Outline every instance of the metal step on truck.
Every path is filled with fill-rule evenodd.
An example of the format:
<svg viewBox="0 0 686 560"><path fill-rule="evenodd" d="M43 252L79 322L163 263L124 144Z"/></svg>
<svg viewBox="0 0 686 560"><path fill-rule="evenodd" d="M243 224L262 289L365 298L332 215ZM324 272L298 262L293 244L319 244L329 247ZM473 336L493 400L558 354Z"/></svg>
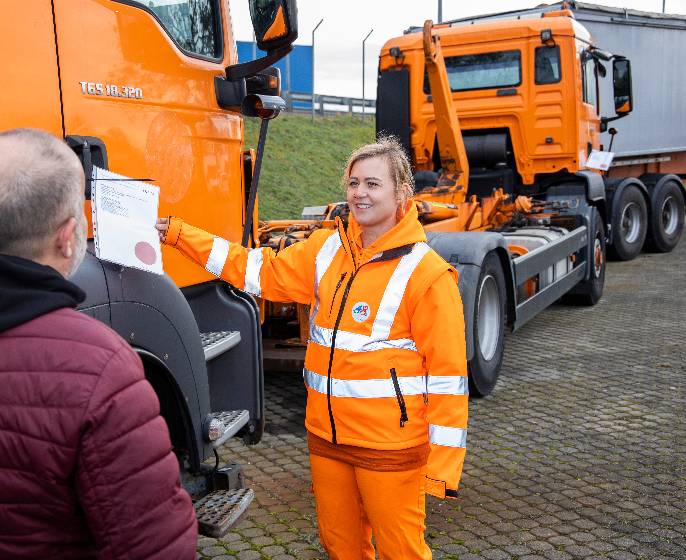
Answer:
<svg viewBox="0 0 686 560"><path fill-rule="evenodd" d="M65 139L81 159L87 177L86 210L91 238L90 183L94 164L133 179L148 179L160 187L160 215L179 215L230 240L253 245L254 182L262 154L244 148L243 114L273 118L282 107L279 73L269 66L289 52L297 35L297 9L295 0L252 0L248 2L257 42L268 55L251 63L239 64L227 0L55 0L17 3L0 21L0 43L3 53L3 86L0 90L0 129L35 126ZM231 437L242 437L247 443L259 443L264 425L264 396L260 320L257 304L250 295L218 280L173 252L163 248L164 277L96 259L91 242L86 258L73 279L88 295L79 310L107 324L129 342L143 361L146 377L156 391L181 470L182 483L194 499L202 533L216 537L225 533L252 500L253 491L243 487L239 464L222 464L217 450Z"/></svg>
<svg viewBox="0 0 686 560"><path fill-rule="evenodd" d="M608 246L611 257L632 259L644 248L665 253L677 245L683 231L686 166L686 129L678 92L686 91L683 74L671 71L686 48L686 18L624 11L567 1L520 12L491 15L410 29L402 36L387 40L379 56L376 132L396 135L406 148L415 172L415 201L431 246L457 268L464 307L471 395L484 397L494 389L503 361L505 329L517 330L557 300L592 305L602 296ZM271 304L263 333L269 340L265 354L273 368L288 365L287 351L305 343L307 309ZM264 222L260 242L278 248L300 240L318 227L332 227L334 215L345 215L345 205L306 209L310 220Z"/></svg>

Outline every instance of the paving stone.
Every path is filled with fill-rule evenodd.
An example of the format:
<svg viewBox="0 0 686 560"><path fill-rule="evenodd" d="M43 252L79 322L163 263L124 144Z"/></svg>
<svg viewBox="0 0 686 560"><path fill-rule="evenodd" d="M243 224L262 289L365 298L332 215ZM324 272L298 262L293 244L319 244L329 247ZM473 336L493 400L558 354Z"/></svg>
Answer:
<svg viewBox="0 0 686 560"><path fill-rule="evenodd" d="M258 536L251 539L251 543L258 546L266 546L270 545L274 543L274 539L272 537L268 536Z"/></svg>
<svg viewBox="0 0 686 560"><path fill-rule="evenodd" d="M203 556L213 557L221 555L226 553L226 549L221 546L211 546L203 548L201 552L202 552Z"/></svg>
<svg viewBox="0 0 686 560"><path fill-rule="evenodd" d="M240 552L236 555L239 560L259 560L263 557L259 551L251 550L245 550Z"/></svg>
<svg viewBox="0 0 686 560"><path fill-rule="evenodd" d="M481 552L484 559L491 560L510 560L511 556L507 553L502 550L498 549L489 549Z"/></svg>
<svg viewBox="0 0 686 560"><path fill-rule="evenodd" d="M625 551L615 551L608 553L607 557L613 560L634 560L638 557L632 553Z"/></svg>
<svg viewBox="0 0 686 560"><path fill-rule="evenodd" d="M285 553L285 547L278 545L272 545L261 548L260 552L264 555L270 556L274 556L281 555Z"/></svg>
<svg viewBox="0 0 686 560"><path fill-rule="evenodd" d="M470 402L470 440L458 500L427 499L427 526L435 558L547 560L591 559L629 560L686 559L686 424L682 418L685 405L686 349L684 342L686 241L682 240L672 254L642 254L634 261L608 263L604 296L593 309L555 304L507 339L505 358L500 379L491 396ZM223 539L200 538L197 550L203 558L261 558L253 547L261 547L262 557L276 560L327 559L318 539L304 424L305 392L300 375L267 372L265 380L267 422L262 442L250 447L232 439L220 452L222 459L242 464L246 485L254 489L257 497L241 522Z"/></svg>
<svg viewBox="0 0 686 560"><path fill-rule="evenodd" d="M531 534L541 538L546 539L552 537L557 536L557 533L553 530L547 527L536 527L530 530Z"/></svg>
<svg viewBox="0 0 686 560"><path fill-rule="evenodd" d="M548 560L570 560L574 557L572 555L566 552L559 550L549 550L544 553L545 558Z"/></svg>
<svg viewBox="0 0 686 560"><path fill-rule="evenodd" d="M253 548L252 545L248 540L241 540L239 541L234 541L226 545L227 549L237 552Z"/></svg>
<svg viewBox="0 0 686 560"><path fill-rule="evenodd" d="M447 544L442 547L442 549L445 553L450 554L461 556L469 552L468 548L460 544Z"/></svg>

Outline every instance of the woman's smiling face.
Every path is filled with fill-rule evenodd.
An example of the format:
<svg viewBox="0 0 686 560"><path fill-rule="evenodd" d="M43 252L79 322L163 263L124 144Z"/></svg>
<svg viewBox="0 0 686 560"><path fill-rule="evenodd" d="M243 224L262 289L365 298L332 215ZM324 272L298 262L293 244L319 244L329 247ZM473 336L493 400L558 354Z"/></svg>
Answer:
<svg viewBox="0 0 686 560"><path fill-rule="evenodd" d="M353 164L347 184L347 201L350 209L355 219L362 229L364 237L378 238L395 225L397 220L398 203L395 184L390 172L389 166L385 156L367 158L359 160Z"/></svg>

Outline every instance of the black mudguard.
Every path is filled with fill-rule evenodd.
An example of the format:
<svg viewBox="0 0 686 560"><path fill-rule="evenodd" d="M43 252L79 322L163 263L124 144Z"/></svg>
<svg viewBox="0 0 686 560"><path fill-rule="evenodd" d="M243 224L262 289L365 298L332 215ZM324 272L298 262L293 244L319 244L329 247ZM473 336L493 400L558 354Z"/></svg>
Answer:
<svg viewBox="0 0 686 560"><path fill-rule="evenodd" d="M92 247L72 280L89 294L79 310L104 322L140 352L144 361L147 355L154 357L158 370L169 376L167 382L177 393L174 405L161 401L162 410L172 410L177 417L174 421L167 420L169 426L182 426L183 433L170 433L176 449L185 449L190 468L197 471L201 462L212 453L211 447L204 443L202 436L202 420L210 410L208 378L197 323L184 296L167 275L158 275L101 261L94 256Z"/></svg>
<svg viewBox="0 0 686 560"><path fill-rule="evenodd" d="M462 301L465 326L467 360L471 360L474 355L474 335L473 330L477 287L482 264L487 254L491 252L496 252L500 259L506 281L507 297L507 324L512 325L515 317L514 279L513 272L508 254L507 245L503 236L497 233L489 232L463 232L455 233L451 232L427 233L427 243L442 257L458 270L458 285Z"/></svg>

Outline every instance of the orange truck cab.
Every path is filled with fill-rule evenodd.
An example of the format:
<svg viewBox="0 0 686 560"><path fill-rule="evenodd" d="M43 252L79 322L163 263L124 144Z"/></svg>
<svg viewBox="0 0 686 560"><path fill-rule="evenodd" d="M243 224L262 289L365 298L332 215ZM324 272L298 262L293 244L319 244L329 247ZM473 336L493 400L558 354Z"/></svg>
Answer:
<svg viewBox="0 0 686 560"><path fill-rule="evenodd" d="M148 179L160 187L160 215L178 215L229 240L240 242L248 218L255 154L243 147L244 127L241 112L252 115L261 98L276 102L280 91L278 72L268 66L289 52L297 34L297 9L295 0L250 0L249 5L258 45L268 53L265 59L239 65L228 2L215 0L55 0L19 3L0 22L0 43L3 53L3 86L0 90L0 129L34 126L64 138L82 160L86 174L86 214L90 221L90 180L93 164L135 179ZM238 465L220 465L216 449L236 434L253 444L259 441L265 424L259 311L250 295L220 281L172 251L163 251L164 277L96 259L91 242L88 255L73 280L88 293L80 310L106 323L130 343L142 359L148 379L156 391L180 466L183 484L195 499L202 532L216 536L226 531L252 499L252 490L243 488ZM214 454L216 466L202 464Z"/></svg>
<svg viewBox="0 0 686 560"><path fill-rule="evenodd" d="M675 247L683 231L686 166L686 143L679 102L668 91L683 91L684 79L668 67L672 56L664 44L686 45L686 18L625 11L574 2L561 2L532 9L453 21L435 26L433 32L439 39L469 163L469 193L485 198L498 186L507 193L551 200L562 195L576 197L585 205L596 207L605 222L609 254L625 261L639 254L646 240L650 249L666 253ZM405 35L387 41L380 54L377 102L377 130L397 134L411 155L419 188L435 185L441 162L442 143L436 127L437 113L425 69L421 29L412 27ZM648 65L664 69L660 76L670 84L651 83L652 98L638 97L641 107L633 107L631 56L640 62L633 75L642 93L649 74ZM598 167L595 152L610 152L619 128L614 162L610 168ZM657 128L661 131L650 145L635 138ZM652 103L673 110L658 117L650 114ZM622 52L614 54L600 48L604 39ZM599 34L593 37L586 26L592 27Z"/></svg>

